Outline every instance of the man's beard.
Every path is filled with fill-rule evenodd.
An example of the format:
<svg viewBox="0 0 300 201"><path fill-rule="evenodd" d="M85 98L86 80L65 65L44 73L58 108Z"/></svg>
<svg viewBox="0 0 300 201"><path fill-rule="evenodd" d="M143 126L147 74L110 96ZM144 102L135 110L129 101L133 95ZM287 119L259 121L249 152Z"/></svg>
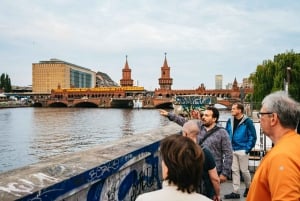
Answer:
<svg viewBox="0 0 300 201"><path fill-rule="evenodd" d="M203 122L203 125L206 127L208 127L212 124L209 122Z"/></svg>

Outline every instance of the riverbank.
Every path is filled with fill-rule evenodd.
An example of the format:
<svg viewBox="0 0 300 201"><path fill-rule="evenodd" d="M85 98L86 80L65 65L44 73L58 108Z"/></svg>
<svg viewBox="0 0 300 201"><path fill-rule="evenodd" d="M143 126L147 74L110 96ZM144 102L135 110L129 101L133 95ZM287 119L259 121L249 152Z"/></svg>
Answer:
<svg viewBox="0 0 300 201"><path fill-rule="evenodd" d="M155 129L166 126L172 123L166 118L161 116L157 109L128 109L96 108L46 108L23 107L19 108L12 108L0 109L0 151L1 155L0 166L0 172L2 172L21 167L47 159L54 156L85 150L100 144L108 144L112 141L129 136L136 135Z"/></svg>
<svg viewBox="0 0 300 201"><path fill-rule="evenodd" d="M6 171L41 161L53 156L85 150L90 148L99 144L106 144L114 140L133 135L138 135L140 133L166 126L170 124L175 124L159 114L159 109L122 109L100 108L46 108L25 107L17 109L13 108L0 109L0 150L1 154L0 167L0 172ZM255 146L258 156L265 143L267 150L268 142L265 136L260 137L260 128L259 123L255 123L257 131L257 142ZM226 121L230 115L230 111L220 111L220 124L225 125ZM257 118L253 120L257 122Z"/></svg>
<svg viewBox="0 0 300 201"><path fill-rule="evenodd" d="M0 104L0 109L13 108L19 108L32 107L28 105L3 105L5 106L1 105Z"/></svg>
<svg viewBox="0 0 300 201"><path fill-rule="evenodd" d="M171 124L161 128L140 134L136 136L128 136L106 144L99 145L84 151L52 157L47 160L0 174L0 200L31 200L35 199L44 200L92 200L110 200L110 194L116 198L113 200L134 200L136 196L140 193L157 189L161 186L161 171L158 158L158 153L159 141L167 135L178 133L181 127L176 124Z"/></svg>
<svg viewBox="0 0 300 201"><path fill-rule="evenodd" d="M3 108L15 108L26 107L30 107L32 106L28 103L20 101L0 101L0 109Z"/></svg>

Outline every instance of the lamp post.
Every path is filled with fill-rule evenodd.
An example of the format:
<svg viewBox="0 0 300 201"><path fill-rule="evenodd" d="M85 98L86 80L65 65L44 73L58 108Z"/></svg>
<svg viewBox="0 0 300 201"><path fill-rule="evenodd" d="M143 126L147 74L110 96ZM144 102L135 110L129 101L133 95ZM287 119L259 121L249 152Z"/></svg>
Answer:
<svg viewBox="0 0 300 201"><path fill-rule="evenodd" d="M285 91L288 95L288 88L290 83L290 79L291 67L287 67L286 70L287 68L287 81L285 83Z"/></svg>
<svg viewBox="0 0 300 201"><path fill-rule="evenodd" d="M241 103L243 104L245 96L244 89L243 87L240 87L240 95Z"/></svg>

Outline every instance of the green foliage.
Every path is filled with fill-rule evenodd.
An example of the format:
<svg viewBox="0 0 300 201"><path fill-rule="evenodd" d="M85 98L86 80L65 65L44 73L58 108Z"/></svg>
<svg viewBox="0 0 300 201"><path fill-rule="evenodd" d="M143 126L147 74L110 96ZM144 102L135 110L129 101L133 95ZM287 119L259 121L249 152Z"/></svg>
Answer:
<svg viewBox="0 0 300 201"><path fill-rule="evenodd" d="M0 89L3 89L5 93L6 92L11 92L12 88L11 85L11 81L8 75L3 73L2 73L0 77Z"/></svg>
<svg viewBox="0 0 300 201"><path fill-rule="evenodd" d="M288 86L288 91L291 97L300 102L300 85L297 83L300 83L300 53L294 53L293 50L288 52L280 54L274 56L274 61L269 60L265 60L262 64L257 66L255 75L249 76L254 85L254 92L252 98L254 102L261 102L264 97L270 93L276 91L280 90L284 90L284 83L288 81L288 73L290 76L290 82ZM290 67L290 70L287 68Z"/></svg>

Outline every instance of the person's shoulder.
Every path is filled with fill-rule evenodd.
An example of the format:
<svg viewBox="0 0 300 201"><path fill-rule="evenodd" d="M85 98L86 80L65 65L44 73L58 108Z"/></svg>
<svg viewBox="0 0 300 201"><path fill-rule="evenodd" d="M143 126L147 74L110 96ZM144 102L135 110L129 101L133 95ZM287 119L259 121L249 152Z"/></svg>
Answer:
<svg viewBox="0 0 300 201"><path fill-rule="evenodd" d="M199 201L213 201L211 199L201 194L196 193L196 196L199 197ZM198 200L198 199L197 198L197 200Z"/></svg>
<svg viewBox="0 0 300 201"><path fill-rule="evenodd" d="M218 133L217 135L222 139L228 139L229 141L229 134L227 130L222 126L219 126L218 130L215 132L219 132Z"/></svg>
<svg viewBox="0 0 300 201"><path fill-rule="evenodd" d="M211 154L210 150L205 146L204 145L200 145L203 152L205 156L205 157Z"/></svg>
<svg viewBox="0 0 300 201"><path fill-rule="evenodd" d="M151 201L156 198L161 197L162 190L161 189L159 190L154 191L141 194L137 197L136 201Z"/></svg>
<svg viewBox="0 0 300 201"><path fill-rule="evenodd" d="M201 147L204 154L205 160L206 161L215 161L214 157L212 153L209 148L208 148L204 145L201 146Z"/></svg>
<svg viewBox="0 0 300 201"><path fill-rule="evenodd" d="M232 116L228 117L227 122L227 123L231 123L232 120L233 122L234 118L235 117Z"/></svg>
<svg viewBox="0 0 300 201"><path fill-rule="evenodd" d="M253 121L249 116L245 115L244 115L243 119L244 117L244 122L247 123L253 123Z"/></svg>
<svg viewBox="0 0 300 201"><path fill-rule="evenodd" d="M249 127L250 125L250 127L254 127L254 123L252 119L250 117L246 116L244 119L244 123Z"/></svg>
<svg viewBox="0 0 300 201"><path fill-rule="evenodd" d="M221 125L217 125L217 132L224 133L228 134L227 133L226 127L225 129L222 125Z"/></svg>

